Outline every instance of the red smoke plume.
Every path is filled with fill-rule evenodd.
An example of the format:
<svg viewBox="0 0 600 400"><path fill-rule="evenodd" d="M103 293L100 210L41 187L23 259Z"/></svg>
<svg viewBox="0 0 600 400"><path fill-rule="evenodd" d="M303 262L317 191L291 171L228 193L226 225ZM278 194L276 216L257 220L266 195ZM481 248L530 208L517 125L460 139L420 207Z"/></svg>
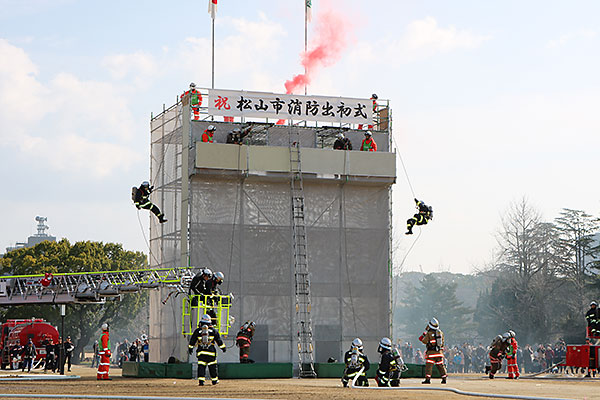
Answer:
<svg viewBox="0 0 600 400"><path fill-rule="evenodd" d="M341 6L335 10L331 0L322 0L319 5L318 14L317 12L315 27L312 33L312 37L308 44L308 51L301 54L302 59L301 64L306 69L305 73L294 76L291 80L286 81L284 85L287 94L292 94L305 85L309 85L314 75L319 68L334 65L341 57L343 52L349 43L349 32L352 25L351 19L339 12ZM286 120L279 120L276 124L283 124Z"/></svg>
<svg viewBox="0 0 600 400"><path fill-rule="evenodd" d="M313 37L310 41L308 46L309 50L305 53L303 51L301 65L306 68L306 73L297 75L292 79L285 82L286 93L289 94L293 93L300 88L310 83L315 73L319 68L333 65L341 58L342 54L349 42L348 34L352 23L351 20L339 12L339 10L333 10L331 1L323 0L319 6L319 11L316 16L316 22Z"/></svg>

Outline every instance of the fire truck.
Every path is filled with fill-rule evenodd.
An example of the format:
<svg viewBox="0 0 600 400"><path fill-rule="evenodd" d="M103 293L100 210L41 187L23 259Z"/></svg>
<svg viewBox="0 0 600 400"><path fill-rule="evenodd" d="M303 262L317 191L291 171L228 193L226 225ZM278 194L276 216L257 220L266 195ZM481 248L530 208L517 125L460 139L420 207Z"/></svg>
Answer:
<svg viewBox="0 0 600 400"><path fill-rule="evenodd" d="M25 346L31 338L36 348L36 355L34 363L46 358L45 341L51 338L56 344L60 336L57 328L53 326L43 319L37 318L29 319L10 319L0 325L0 358L1 368L4 369L11 363L10 351L16 345Z"/></svg>

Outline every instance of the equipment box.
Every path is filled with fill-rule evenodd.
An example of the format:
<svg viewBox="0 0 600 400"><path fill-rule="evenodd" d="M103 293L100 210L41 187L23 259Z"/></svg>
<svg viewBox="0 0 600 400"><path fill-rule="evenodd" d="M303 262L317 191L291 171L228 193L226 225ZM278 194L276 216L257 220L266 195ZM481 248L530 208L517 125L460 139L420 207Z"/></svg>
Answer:
<svg viewBox="0 0 600 400"><path fill-rule="evenodd" d="M590 365L590 354L597 360L596 354L599 346L579 345L567 345L566 362L566 366L588 368Z"/></svg>

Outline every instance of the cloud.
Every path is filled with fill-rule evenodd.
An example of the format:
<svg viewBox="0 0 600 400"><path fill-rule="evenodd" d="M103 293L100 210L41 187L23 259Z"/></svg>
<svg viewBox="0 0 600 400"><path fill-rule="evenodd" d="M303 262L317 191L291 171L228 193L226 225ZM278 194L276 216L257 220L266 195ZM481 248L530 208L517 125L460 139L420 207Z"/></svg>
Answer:
<svg viewBox="0 0 600 400"><path fill-rule="evenodd" d="M485 35L477 34L451 26L445 28L440 26L435 18L427 17L423 19L413 21L408 24L399 38L395 38L390 35L375 41L361 41L355 45L350 58L352 63L359 65L366 59L377 59L380 63L394 65L415 62L441 54L445 54L460 50L469 50L477 48L492 37Z"/></svg>
<svg viewBox="0 0 600 400"><path fill-rule="evenodd" d="M114 79L121 79L128 78L133 79L136 86L142 86L158 73L158 68L153 56L141 51L130 54L117 54L104 57L102 64L109 72Z"/></svg>
<svg viewBox="0 0 600 400"><path fill-rule="evenodd" d="M266 88L257 84L263 84L267 81L265 71L272 69L272 65L278 61L282 41L288 35L282 25L276 22L269 20L265 14L260 12L258 21L252 21L242 18L223 17L216 20L220 31L230 33L215 40L215 73L220 81L228 81L228 88L238 84L246 88ZM194 77L193 80L202 86L210 84L211 68L211 42L209 38L197 37L187 37L177 50L175 57L171 59L172 68L183 68L188 75Z"/></svg>
<svg viewBox="0 0 600 400"><path fill-rule="evenodd" d="M577 31L561 35L558 39L551 40L546 44L546 48L551 49L561 47L570 42L577 40L596 38L597 32L592 30L586 29L582 29Z"/></svg>
<svg viewBox="0 0 600 400"><path fill-rule="evenodd" d="M140 156L129 149L135 126L128 100L120 85L96 81L84 81L71 74L59 73L47 83L38 79L39 70L24 50L13 45L4 39L0 39L0 89L0 146L26 154L35 152L36 160L57 170L100 177L122 169L130 168L133 163L140 161Z"/></svg>

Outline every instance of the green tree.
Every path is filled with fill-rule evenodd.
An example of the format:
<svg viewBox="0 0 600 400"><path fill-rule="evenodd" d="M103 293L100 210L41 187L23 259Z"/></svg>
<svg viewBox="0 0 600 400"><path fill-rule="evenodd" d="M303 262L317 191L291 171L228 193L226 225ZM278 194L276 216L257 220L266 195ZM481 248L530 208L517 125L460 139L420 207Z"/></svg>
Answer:
<svg viewBox="0 0 600 400"><path fill-rule="evenodd" d="M148 265L144 253L124 250L121 244L86 241L72 244L64 239L57 242L45 241L33 247L14 250L6 254L0 261L0 273L14 275L41 274L48 272L56 273L107 271L127 270L144 268ZM90 343L97 333L102 323L107 322L113 327L127 324L147 302L147 293L124 294L121 300L108 300L103 304L68 304L65 320L65 335L70 335L75 343L74 360L82 360L84 347ZM55 325L60 326L61 317L58 307L54 305L25 305L4 307L0 311L1 318L29 318L33 316L44 318Z"/></svg>
<svg viewBox="0 0 600 400"><path fill-rule="evenodd" d="M464 306L456 297L457 284L452 282L448 283L438 281L433 275L424 275L418 286L410 285L400 307L405 320L398 322L411 337L419 337L431 318L435 317L439 320L441 329L444 331L446 339L449 343L460 343L473 336L470 333L472 326L471 320L472 310Z"/></svg>

